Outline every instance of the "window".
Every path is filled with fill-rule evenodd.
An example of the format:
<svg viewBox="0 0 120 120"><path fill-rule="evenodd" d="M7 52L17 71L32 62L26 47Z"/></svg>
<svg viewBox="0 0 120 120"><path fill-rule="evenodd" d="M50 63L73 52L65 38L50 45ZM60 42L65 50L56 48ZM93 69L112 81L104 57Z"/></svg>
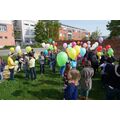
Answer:
<svg viewBox="0 0 120 120"><path fill-rule="evenodd" d="M0 36L0 40L1 39L4 37Z"/></svg>
<svg viewBox="0 0 120 120"><path fill-rule="evenodd" d="M5 36L5 40L6 39L9 37Z"/></svg>
<svg viewBox="0 0 120 120"><path fill-rule="evenodd" d="M7 30L7 25L0 24L0 32L6 32Z"/></svg>
<svg viewBox="0 0 120 120"><path fill-rule="evenodd" d="M34 26L32 27L36 26L32 24L29 26Z"/></svg>
<svg viewBox="0 0 120 120"><path fill-rule="evenodd" d="M26 26L30 25L26 23L23 25L28 25Z"/></svg>

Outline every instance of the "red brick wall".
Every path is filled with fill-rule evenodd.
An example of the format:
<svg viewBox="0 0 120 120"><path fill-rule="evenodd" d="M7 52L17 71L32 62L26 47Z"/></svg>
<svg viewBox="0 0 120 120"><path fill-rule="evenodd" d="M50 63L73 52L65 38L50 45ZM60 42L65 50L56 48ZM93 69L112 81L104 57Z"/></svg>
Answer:
<svg viewBox="0 0 120 120"><path fill-rule="evenodd" d="M114 49L115 55L114 53L115 57L119 58L120 56L120 39L113 39L111 40L103 40L105 41L101 44L99 45L102 45L104 47L109 44L110 45L112 45L110 46ZM64 41L56 41L58 45L58 47L63 45L63 43L69 43L74 41L77 42L79 41L85 43L83 42L87 42L87 40L80 40L82 41L78 40L66 40ZM96 42L98 40L92 40L91 43L92 44Z"/></svg>
<svg viewBox="0 0 120 120"><path fill-rule="evenodd" d="M13 30L13 25L11 24L7 24L7 31L5 32L0 32L0 36L3 36L3 39L0 39L0 46L11 46L15 45L15 42ZM5 35L7 38L8 39L5 39Z"/></svg>

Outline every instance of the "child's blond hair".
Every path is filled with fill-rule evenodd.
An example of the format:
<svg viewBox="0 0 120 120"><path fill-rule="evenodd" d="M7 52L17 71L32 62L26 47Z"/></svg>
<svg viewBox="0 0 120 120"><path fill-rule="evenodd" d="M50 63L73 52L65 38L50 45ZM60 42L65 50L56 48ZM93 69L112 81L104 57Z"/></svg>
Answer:
<svg viewBox="0 0 120 120"><path fill-rule="evenodd" d="M79 71L75 69L71 69L68 74L68 77L69 81L74 80L77 85L79 80L80 80L81 76Z"/></svg>

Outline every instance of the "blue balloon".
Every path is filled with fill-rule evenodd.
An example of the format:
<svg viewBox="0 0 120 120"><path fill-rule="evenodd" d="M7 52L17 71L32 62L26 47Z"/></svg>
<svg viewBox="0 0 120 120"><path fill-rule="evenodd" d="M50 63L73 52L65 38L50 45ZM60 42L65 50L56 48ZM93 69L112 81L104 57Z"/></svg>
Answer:
<svg viewBox="0 0 120 120"><path fill-rule="evenodd" d="M67 47L67 48L71 48L71 47L70 43Z"/></svg>
<svg viewBox="0 0 120 120"><path fill-rule="evenodd" d="M76 68L77 66L77 62L75 61L71 61L71 64L72 68Z"/></svg>
<svg viewBox="0 0 120 120"><path fill-rule="evenodd" d="M86 53L86 49L82 47L80 49L80 55L83 57Z"/></svg>
<svg viewBox="0 0 120 120"><path fill-rule="evenodd" d="M44 55L48 55L48 50L44 50Z"/></svg>

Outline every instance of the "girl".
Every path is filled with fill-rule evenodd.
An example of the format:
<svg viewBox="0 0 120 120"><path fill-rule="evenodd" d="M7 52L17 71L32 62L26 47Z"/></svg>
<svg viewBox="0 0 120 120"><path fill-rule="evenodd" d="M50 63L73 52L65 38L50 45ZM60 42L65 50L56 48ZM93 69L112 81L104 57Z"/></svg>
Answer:
<svg viewBox="0 0 120 120"><path fill-rule="evenodd" d="M94 70L91 66L91 62L87 60L86 62L85 60L85 66L81 72L81 76L80 87L80 91L81 89L80 93L80 97L81 95L80 99L84 99L84 100L88 99L89 91L91 90L92 86L92 78L94 74Z"/></svg>
<svg viewBox="0 0 120 120"><path fill-rule="evenodd" d="M69 78L68 83L68 84L65 90L64 91L64 96L65 100L77 100L78 98L78 89L77 85L78 87L78 82L80 79L80 72L78 70L74 69L73 69L71 70L70 70L68 74L68 80Z"/></svg>

